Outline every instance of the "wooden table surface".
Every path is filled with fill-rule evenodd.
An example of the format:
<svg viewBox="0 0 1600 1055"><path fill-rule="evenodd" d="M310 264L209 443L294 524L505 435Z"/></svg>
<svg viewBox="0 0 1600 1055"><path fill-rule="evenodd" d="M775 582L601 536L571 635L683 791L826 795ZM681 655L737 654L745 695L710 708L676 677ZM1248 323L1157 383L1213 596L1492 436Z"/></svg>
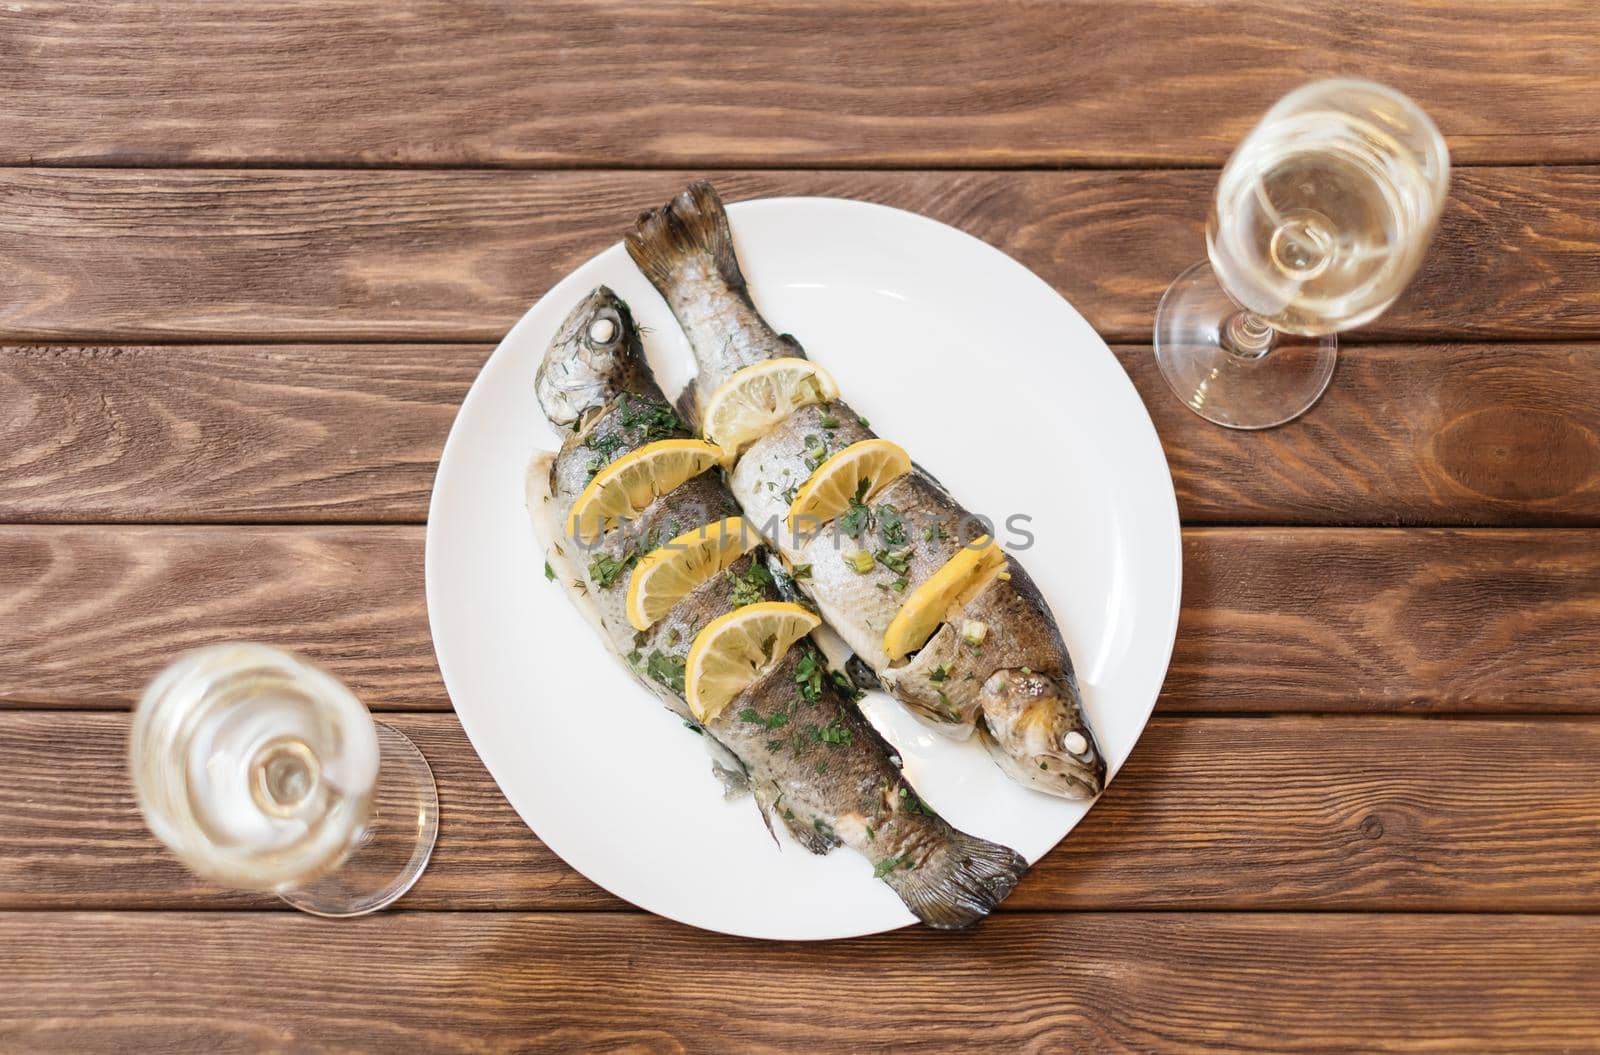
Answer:
<svg viewBox="0 0 1600 1055"><path fill-rule="evenodd" d="M1590 0L1046 3L996 1L754 4L276 2L80 4L23 0L0 9L0 1017L3 1051L505 1050L1594 1050L1600 1046L1600 8ZM618 237L628 217L704 173L731 199L778 194L843 195L923 211L1003 248L1061 290L1109 341L1149 406L1168 453L1185 525L1182 628L1156 718L1103 801L979 931L790 946L713 936L638 913L565 867L515 817L463 738L434 664L423 601L422 536L435 461L461 397L499 336L559 276ZM1427 267L1398 306L1345 342L1329 395L1301 421L1260 435L1221 431L1187 412L1165 389L1147 347L1153 308L1166 283L1201 256L1206 199L1229 149L1272 100L1309 77L1342 71L1395 83L1436 116L1459 168ZM235 637L285 644L322 661L417 740L437 770L443 820L433 866L395 911L330 924L195 880L143 830L123 769L128 708L151 673L182 649Z"/></svg>

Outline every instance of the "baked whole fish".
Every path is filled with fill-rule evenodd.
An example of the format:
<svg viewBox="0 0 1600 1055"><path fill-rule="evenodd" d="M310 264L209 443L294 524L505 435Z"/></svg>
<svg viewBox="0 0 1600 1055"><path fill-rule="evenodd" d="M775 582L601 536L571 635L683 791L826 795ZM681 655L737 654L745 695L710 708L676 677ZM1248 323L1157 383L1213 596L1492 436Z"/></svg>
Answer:
<svg viewBox="0 0 1600 1055"><path fill-rule="evenodd" d="M1048 607L1020 564L1011 555L983 588L943 622L919 650L900 660L885 652L884 635L903 601L970 540L975 519L933 478L918 468L889 484L863 508L852 527L882 533L895 558L864 575L835 530L811 535L769 529L784 522L796 489L826 457L876 434L841 400L802 404L742 451L728 476L731 491L748 520L759 526L790 565L810 572L799 587L890 694L949 737L966 738L975 728L1002 769L1021 783L1058 796L1085 799L1102 791L1106 768L1084 713L1071 659ZM689 340L699 369L681 408L695 421L715 390L740 370L768 360L804 357L799 341L770 327L753 303L737 261L726 213L712 185L700 181L665 205L642 214L626 237L628 253L669 305Z"/></svg>
<svg viewBox="0 0 1600 1055"><path fill-rule="evenodd" d="M610 646L667 705L716 748L724 767L739 770L769 822L783 823L801 845L819 855L844 844L872 861L874 871L924 923L940 928L963 928L979 921L1009 893L1028 865L1014 850L957 831L926 806L890 759L890 750L856 708L846 680L827 670L824 658L805 637L703 726L694 720L684 698L684 664L692 642L707 624L744 604L782 600L769 557L760 545L686 594L646 631L635 631L625 610L630 570L662 539L671 539L739 511L718 470L712 469L655 498L636 519L607 529L596 540L567 537L560 543L568 576L573 574ZM597 470L651 442L691 436L649 373L629 307L603 286L573 309L549 347L535 383L544 414L565 438L549 469L549 500L561 525Z"/></svg>

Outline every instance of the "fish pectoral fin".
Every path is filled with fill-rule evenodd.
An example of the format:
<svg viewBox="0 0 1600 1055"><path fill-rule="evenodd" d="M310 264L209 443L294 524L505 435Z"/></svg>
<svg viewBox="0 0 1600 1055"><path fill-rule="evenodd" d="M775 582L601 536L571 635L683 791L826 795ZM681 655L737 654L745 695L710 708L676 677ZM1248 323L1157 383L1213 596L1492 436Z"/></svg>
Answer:
<svg viewBox="0 0 1600 1055"><path fill-rule="evenodd" d="M797 817L787 814L781 815L784 825L796 841L805 849L814 855L825 855L841 843L837 838L826 835L814 826L805 824Z"/></svg>
<svg viewBox="0 0 1600 1055"><path fill-rule="evenodd" d="M764 824L775 845L781 850L781 842L777 836L773 821L782 793L773 783L749 785Z"/></svg>

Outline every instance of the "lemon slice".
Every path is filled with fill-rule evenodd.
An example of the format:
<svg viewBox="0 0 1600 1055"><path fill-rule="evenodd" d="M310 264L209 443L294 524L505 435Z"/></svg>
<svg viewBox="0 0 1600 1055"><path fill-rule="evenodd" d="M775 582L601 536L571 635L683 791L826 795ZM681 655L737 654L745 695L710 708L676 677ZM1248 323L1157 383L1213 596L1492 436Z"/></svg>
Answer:
<svg viewBox="0 0 1600 1055"><path fill-rule="evenodd" d="M838 398L838 388L827 371L803 358L780 358L757 363L739 370L720 385L709 399L703 417L705 438L723 448L731 460L744 446L758 438L801 406Z"/></svg>
<svg viewBox="0 0 1600 1055"><path fill-rule="evenodd" d="M859 493L866 502L890 483L911 471L911 459L902 448L888 440L873 438L852 444L831 456L817 468L798 490L791 505L787 525L792 534L799 523L815 528L843 514Z"/></svg>
<svg viewBox="0 0 1600 1055"><path fill-rule="evenodd" d="M787 602L764 602L743 606L712 621L694 637L685 665L685 696L692 713L702 724L713 720L729 702L776 664L793 644L820 625L820 617L799 605Z"/></svg>
<svg viewBox="0 0 1600 1055"><path fill-rule="evenodd" d="M959 551L936 572L909 595L885 631L884 648L892 662L900 660L923 645L946 618L951 609L975 596L977 587L986 582L1005 566L1005 553L987 536L981 536Z"/></svg>
<svg viewBox="0 0 1600 1055"><path fill-rule="evenodd" d="M721 451L713 445L693 439L669 439L648 444L626 454L599 471L580 494L570 513L567 526L568 533L583 542L591 542L620 521L637 516L655 499L719 463Z"/></svg>
<svg viewBox="0 0 1600 1055"><path fill-rule="evenodd" d="M681 598L712 577L725 569L760 541L760 535L742 517L734 516L701 527L677 537L646 555L633 570L628 586L626 610L630 624L637 630L646 630L669 611Z"/></svg>

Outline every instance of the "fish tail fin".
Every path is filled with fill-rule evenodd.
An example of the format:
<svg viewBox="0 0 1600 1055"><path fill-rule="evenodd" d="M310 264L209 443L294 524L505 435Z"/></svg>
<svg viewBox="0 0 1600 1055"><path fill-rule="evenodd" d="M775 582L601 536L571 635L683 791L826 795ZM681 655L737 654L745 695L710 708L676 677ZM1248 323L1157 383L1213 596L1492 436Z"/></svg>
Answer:
<svg viewBox="0 0 1600 1055"><path fill-rule="evenodd" d="M1008 895L1029 867L1025 859L1008 847L953 830L948 838L914 869L892 868L882 876L906 905L924 924L937 929L960 929L970 927L982 920Z"/></svg>
<svg viewBox="0 0 1600 1055"><path fill-rule="evenodd" d="M679 273L687 264L710 262L732 290L744 290L745 281L736 258L728 218L718 193L709 181L697 181L663 206L642 212L624 239L629 255L659 291L671 286Z"/></svg>

